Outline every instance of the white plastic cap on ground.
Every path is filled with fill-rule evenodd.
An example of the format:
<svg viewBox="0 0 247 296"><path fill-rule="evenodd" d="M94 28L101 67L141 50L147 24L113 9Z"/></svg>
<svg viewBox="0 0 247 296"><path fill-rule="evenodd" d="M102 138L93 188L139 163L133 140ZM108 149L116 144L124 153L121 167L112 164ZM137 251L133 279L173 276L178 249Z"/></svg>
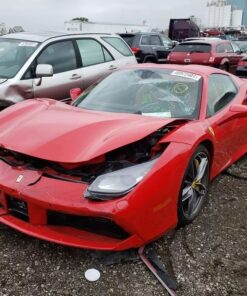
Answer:
<svg viewBox="0 0 247 296"><path fill-rule="evenodd" d="M100 276L100 272L96 269L92 268L93 269L88 269L85 273L85 277L88 281L93 282L99 280Z"/></svg>

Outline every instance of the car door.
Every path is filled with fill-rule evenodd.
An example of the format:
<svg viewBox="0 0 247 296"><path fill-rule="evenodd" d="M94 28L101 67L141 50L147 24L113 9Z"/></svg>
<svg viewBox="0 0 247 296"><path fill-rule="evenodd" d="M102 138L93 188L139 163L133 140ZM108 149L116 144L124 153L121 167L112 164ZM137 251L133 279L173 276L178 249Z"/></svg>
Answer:
<svg viewBox="0 0 247 296"><path fill-rule="evenodd" d="M241 49L240 48L238 45L232 42L231 44L234 52L234 57L235 59L234 64L236 67L237 69L237 66L240 60L243 58Z"/></svg>
<svg viewBox="0 0 247 296"><path fill-rule="evenodd" d="M42 77L41 82L39 78L34 79L33 84L33 89L34 97L46 97L56 99L64 99L69 97L69 93L70 89L77 87L82 87L82 77L79 68L78 60L77 60L74 46L72 40L65 40L61 41L58 41L48 45L43 49L36 59L35 66L39 64L49 64L53 66L54 73L52 77Z"/></svg>
<svg viewBox="0 0 247 296"><path fill-rule="evenodd" d="M167 56L169 52L164 45L160 36L155 34L150 36L150 44L157 57L158 62L165 62L167 58Z"/></svg>
<svg viewBox="0 0 247 296"><path fill-rule="evenodd" d="M240 136L239 132L237 129L238 123L238 119L231 116L229 111L230 103L234 100L238 99L238 89L232 79L229 75L219 74L213 74L209 76L208 83L208 90L207 113L207 119L210 127L209 130L215 138L215 164L219 170L227 166L238 149L238 139Z"/></svg>
<svg viewBox="0 0 247 296"><path fill-rule="evenodd" d="M97 40L93 38L81 38L76 40L76 44L82 62L82 66L79 70L79 74L82 78L82 88L84 89L86 88L96 81L105 77L118 68L115 60L111 53Z"/></svg>
<svg viewBox="0 0 247 296"><path fill-rule="evenodd" d="M233 48L231 43L229 42L230 43L226 43L225 45L227 56L229 60L230 66L229 70L231 73L235 73L238 63L239 59L240 59L240 55L234 52Z"/></svg>

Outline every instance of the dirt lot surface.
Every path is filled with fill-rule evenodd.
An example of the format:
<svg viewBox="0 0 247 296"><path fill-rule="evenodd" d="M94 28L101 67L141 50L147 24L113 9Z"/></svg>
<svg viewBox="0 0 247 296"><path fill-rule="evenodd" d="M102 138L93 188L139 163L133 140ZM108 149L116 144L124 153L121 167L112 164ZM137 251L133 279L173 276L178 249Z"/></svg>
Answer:
<svg viewBox="0 0 247 296"><path fill-rule="evenodd" d="M190 296L219 295L247 295L247 236L246 210L247 188L247 155L227 171L235 177L223 173L212 184L208 200L201 215L191 225L173 232L154 243L158 254L172 275L176 278L178 285L177 295ZM82 250L73 249L51 244L28 237L14 231L0 224L0 295L24 296L35 295L130 295L168 295L154 277L140 261L130 261L108 266L105 266L95 254ZM97 282L88 283L83 274L89 268L96 268L100 270L102 276Z"/></svg>

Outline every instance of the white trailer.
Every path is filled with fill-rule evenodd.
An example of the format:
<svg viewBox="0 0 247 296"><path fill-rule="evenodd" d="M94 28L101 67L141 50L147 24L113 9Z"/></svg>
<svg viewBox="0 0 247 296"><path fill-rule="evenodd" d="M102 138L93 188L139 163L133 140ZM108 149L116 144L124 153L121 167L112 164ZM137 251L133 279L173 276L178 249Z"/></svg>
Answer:
<svg viewBox="0 0 247 296"><path fill-rule="evenodd" d="M109 23L87 22L83 22L79 20L72 20L70 21L66 21L64 24L65 31L79 33L79 32L88 33L121 33L142 32L149 32L150 30L149 26L144 22L142 25L134 24Z"/></svg>

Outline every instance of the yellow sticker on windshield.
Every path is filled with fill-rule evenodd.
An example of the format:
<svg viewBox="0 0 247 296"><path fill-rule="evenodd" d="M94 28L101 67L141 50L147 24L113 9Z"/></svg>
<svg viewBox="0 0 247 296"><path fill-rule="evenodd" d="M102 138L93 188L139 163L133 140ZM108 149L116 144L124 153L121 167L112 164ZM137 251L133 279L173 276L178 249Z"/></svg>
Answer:
<svg viewBox="0 0 247 296"><path fill-rule="evenodd" d="M189 78L197 81L200 80L201 76L191 73L187 72L179 71L173 71L171 74L171 75L176 76L187 78Z"/></svg>

